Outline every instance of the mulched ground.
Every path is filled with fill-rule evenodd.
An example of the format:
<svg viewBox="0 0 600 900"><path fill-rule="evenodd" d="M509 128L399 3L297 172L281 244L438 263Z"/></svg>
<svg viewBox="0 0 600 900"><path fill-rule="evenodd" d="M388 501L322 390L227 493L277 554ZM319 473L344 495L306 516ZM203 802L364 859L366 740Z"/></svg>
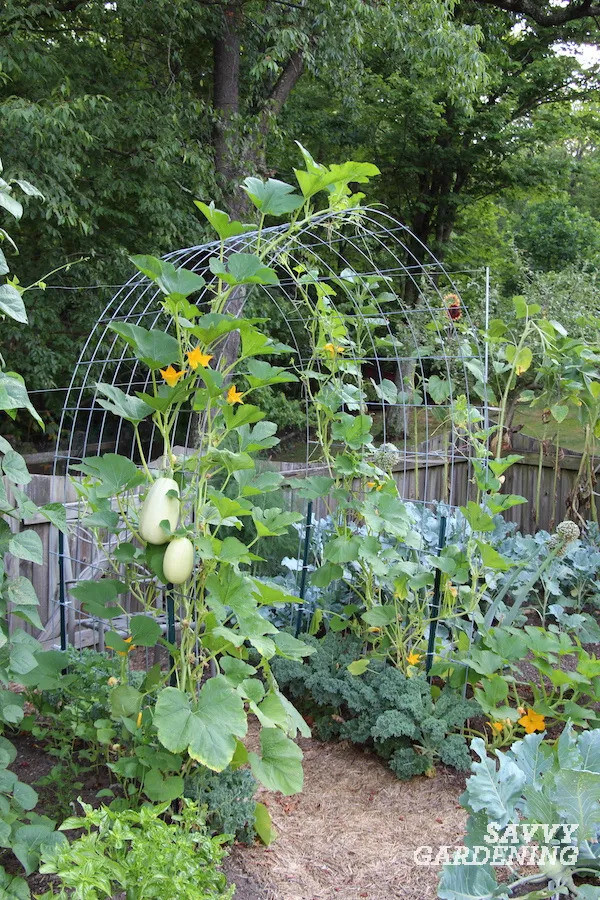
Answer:
<svg viewBox="0 0 600 900"><path fill-rule="evenodd" d="M467 815L457 801L464 788L464 776L440 766L435 778L417 777L402 783L373 755L346 743L333 744L301 739L304 756L305 785L301 794L287 798L264 791L259 796L268 806L279 837L269 848L258 845L234 850L233 861L243 873L262 884L261 900L428 900L437 896L438 869L419 866L414 863L414 850L421 845L433 846L434 852L442 845L460 845Z"/></svg>

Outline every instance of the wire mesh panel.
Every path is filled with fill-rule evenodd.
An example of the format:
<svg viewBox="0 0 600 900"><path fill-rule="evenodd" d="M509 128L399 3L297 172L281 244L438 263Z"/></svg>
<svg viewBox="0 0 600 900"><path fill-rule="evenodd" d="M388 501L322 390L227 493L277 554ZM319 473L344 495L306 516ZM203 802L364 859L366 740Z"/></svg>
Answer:
<svg viewBox="0 0 600 900"><path fill-rule="evenodd" d="M312 396L332 356L348 378L342 409L370 415L375 445L387 458L401 497L412 503L415 517L431 516L432 504L441 501L451 509L467 502L472 475L469 443L461 443L454 432L451 413L457 401L481 407L482 400L470 396L470 371L483 365L476 343L464 341L455 324L470 321L452 278L424 245L417 259L413 250L419 243L409 230L380 209L365 208L325 214L297 231L277 227L232 238L224 247L251 253L268 240L270 249L265 262L278 273L276 285L249 285L237 291L232 309L261 323L260 327L285 345L274 360L298 374L298 382L283 385L269 400L286 406L290 437L263 463L297 476L323 468L322 441L313 414ZM61 418L53 474L78 476L74 467L84 459L110 452L140 462L140 448L149 462L159 468L163 447L154 421L141 422L138 436L128 423L109 414L97 385L117 386L130 395L151 390L153 374L128 350L112 327L119 322L173 332L175 325L164 312L161 293L153 282L137 273L115 294L89 336L74 371ZM102 547L94 546L82 517L80 502L70 500L71 533L61 547L61 590L53 600L62 600L70 641L102 643L101 628L91 617L82 613L69 589L74 582L101 577L114 544L126 536L113 537ZM222 244L214 242L173 252L164 259L203 276L207 285L194 299L195 306L208 312L215 278L209 262L222 251ZM202 449L203 415L182 408L177 415L175 451L183 461ZM336 505L316 503L307 525L313 525ZM286 503L305 512L306 501L288 489ZM301 561L307 555L302 527L296 556ZM81 629L90 632L84 641Z"/></svg>

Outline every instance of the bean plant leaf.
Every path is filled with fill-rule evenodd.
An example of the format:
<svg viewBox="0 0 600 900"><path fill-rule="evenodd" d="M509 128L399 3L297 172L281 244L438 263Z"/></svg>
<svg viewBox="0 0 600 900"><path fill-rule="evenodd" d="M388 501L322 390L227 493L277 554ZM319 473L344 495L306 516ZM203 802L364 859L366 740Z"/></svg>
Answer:
<svg viewBox="0 0 600 900"><path fill-rule="evenodd" d="M54 832L54 825L40 824L22 825L17 829L11 847L12 851L21 863L27 876L37 869L43 851L67 842L65 835L60 832Z"/></svg>
<svg viewBox="0 0 600 900"><path fill-rule="evenodd" d="M553 417L558 423L562 423L565 419L569 412L569 407L563 404L556 404L551 407L550 411Z"/></svg>
<svg viewBox="0 0 600 900"><path fill-rule="evenodd" d="M27 468L26 462L22 455L11 449L7 451L2 459L2 472L13 484L23 485L27 484L31 481L32 477Z"/></svg>
<svg viewBox="0 0 600 900"><path fill-rule="evenodd" d="M41 418L33 406L30 400L22 377L16 373L10 372L0 371L0 410L6 411L10 416L14 418L13 410L22 409L27 409L32 416L43 429L44 424Z"/></svg>
<svg viewBox="0 0 600 900"><path fill-rule="evenodd" d="M254 753L249 753L250 765L255 778L270 790L279 791L287 796L300 792L303 786L302 753L301 749L278 728L263 728L260 734L261 756Z"/></svg>
<svg viewBox="0 0 600 900"><path fill-rule="evenodd" d="M67 535L68 530L65 506L59 502L52 502L39 507L39 512L60 531Z"/></svg>
<svg viewBox="0 0 600 900"><path fill-rule="evenodd" d="M530 368L533 358L532 350L528 347L523 347L519 349L514 345L508 344L505 349L505 354L508 361L513 365L517 376L525 373Z"/></svg>
<svg viewBox="0 0 600 900"><path fill-rule="evenodd" d="M43 549L41 540L37 532L28 529L14 535L9 541L8 546L9 552L18 559L27 560L39 565L43 564Z"/></svg>
<svg viewBox="0 0 600 900"><path fill-rule="evenodd" d="M28 884L22 877L13 875L0 869L0 888L2 891L2 896L7 900L30 900L30 892Z"/></svg>

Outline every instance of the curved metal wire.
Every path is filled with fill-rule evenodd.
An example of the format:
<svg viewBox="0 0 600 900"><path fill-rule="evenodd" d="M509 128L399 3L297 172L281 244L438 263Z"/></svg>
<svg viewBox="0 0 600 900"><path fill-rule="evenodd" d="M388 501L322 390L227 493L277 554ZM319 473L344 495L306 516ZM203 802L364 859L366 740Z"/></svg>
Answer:
<svg viewBox="0 0 600 900"><path fill-rule="evenodd" d="M350 360L361 370L371 371L379 383L393 371L406 402L396 404L403 434L393 437L403 463L396 475L401 496L425 506L443 498L452 507L466 502L471 473L468 448L458 450L455 441L439 442L432 427L432 408L424 385L432 372L446 378L450 387L447 403L435 405L436 412L451 408L457 397L464 394L470 404L469 365L474 359L458 342L446 310L445 293L460 295L455 282L431 251L403 225L382 209L368 208L323 214L283 240L264 262L277 268L282 253L295 265L310 263L318 272L316 282L334 284L337 295L330 298L334 312L340 305L351 309L345 321L354 320L367 334L367 346L361 356ZM109 325L117 321L170 330L172 323L161 308L162 295L152 282L137 273L117 291L104 310L83 347L68 389L59 427L53 470L55 475L67 475L70 466L87 456L113 452L137 459L133 430L99 406L97 382L107 382L131 393L148 389L149 376ZM252 297L268 320L270 311L286 324L298 369L304 372L309 362L317 366L303 337L308 332L309 311L296 293L296 281L282 276L278 286L254 286ZM79 579L86 567L94 568L94 557L79 519L79 508L67 486L65 496L77 526L61 559L61 580L69 613L70 633L75 631L77 609L68 596L68 583ZM214 278L207 264L222 244L216 241L171 252L164 259L205 276L206 285L195 303L200 307L208 303ZM307 391L303 391L304 423L298 423L304 434L304 462L294 468L308 470L314 463ZM184 453L194 453L197 443L192 431L194 415L181 411L177 425ZM389 440L389 403L369 398L367 408L381 425L383 443ZM359 282L379 324L380 334L368 326L371 318L357 299L354 285ZM148 423L142 428L145 454L151 459L156 440L156 425ZM254 251L259 235L254 232L230 240L236 250ZM425 356L419 352L424 332L437 340L439 351ZM443 466L449 493L445 498L433 496L441 481L433 475ZM417 302L410 308L400 301L408 281ZM264 229L259 240L285 233L286 225ZM413 367L422 387L422 402L409 395L414 390ZM460 479L455 478L455 465L459 457L468 464ZM420 441L418 426L411 443L410 431L416 418L424 430L424 440ZM394 304L380 301L382 289L396 295ZM400 351L398 339L400 332L411 350ZM462 316L471 324L468 311L461 302ZM449 341L456 355L452 356L445 350ZM482 361L479 347L475 358ZM380 350L385 339L387 351ZM344 279L343 269L351 269ZM456 371L460 376L455 389Z"/></svg>

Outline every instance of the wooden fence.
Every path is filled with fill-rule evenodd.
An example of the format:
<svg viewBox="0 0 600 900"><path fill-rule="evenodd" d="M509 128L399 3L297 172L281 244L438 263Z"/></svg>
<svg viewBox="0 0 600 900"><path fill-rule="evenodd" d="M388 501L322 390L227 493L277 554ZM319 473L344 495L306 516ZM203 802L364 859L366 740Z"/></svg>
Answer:
<svg viewBox="0 0 600 900"><path fill-rule="evenodd" d="M429 503L442 499L453 505L462 505L474 494L471 465L459 448L453 449L454 459L448 456L447 449L441 445L428 447L427 455L407 453L393 473L401 495L405 499ZM530 502L508 509L506 518L517 523L518 530L531 534L539 529L553 530L552 514L555 476L555 454L553 449L542 457L539 522L535 521L535 499L539 461L539 442L517 434L514 438L512 452L521 453L524 459L507 470L502 492L523 495ZM25 523L23 527L34 529L40 536L44 552L44 564L40 566L8 557L8 572L11 576L24 575L32 581L40 602L39 611L44 630L41 634L30 626L25 627L40 638L47 647L55 646L59 636L59 607L58 598L59 576L58 531L39 515ZM78 516L78 505L73 487L63 476L34 474L25 491L38 506L48 502L67 502L67 520L74 526ZM568 498L575 483L581 456L561 452L557 482L555 520L559 522L565 517ZM271 462L267 467L280 470L288 478L300 478L324 472L322 465L301 466L297 463ZM76 580L86 560L71 560L72 539L65 539L66 576ZM286 489L281 496L287 508L305 512L307 502L294 489ZM323 500L316 500L313 509L313 519L326 515L328 504ZM71 635L76 627L76 603L69 603L69 628ZM95 638L91 630L83 642L89 643ZM19 528L18 523L8 520L12 529Z"/></svg>

